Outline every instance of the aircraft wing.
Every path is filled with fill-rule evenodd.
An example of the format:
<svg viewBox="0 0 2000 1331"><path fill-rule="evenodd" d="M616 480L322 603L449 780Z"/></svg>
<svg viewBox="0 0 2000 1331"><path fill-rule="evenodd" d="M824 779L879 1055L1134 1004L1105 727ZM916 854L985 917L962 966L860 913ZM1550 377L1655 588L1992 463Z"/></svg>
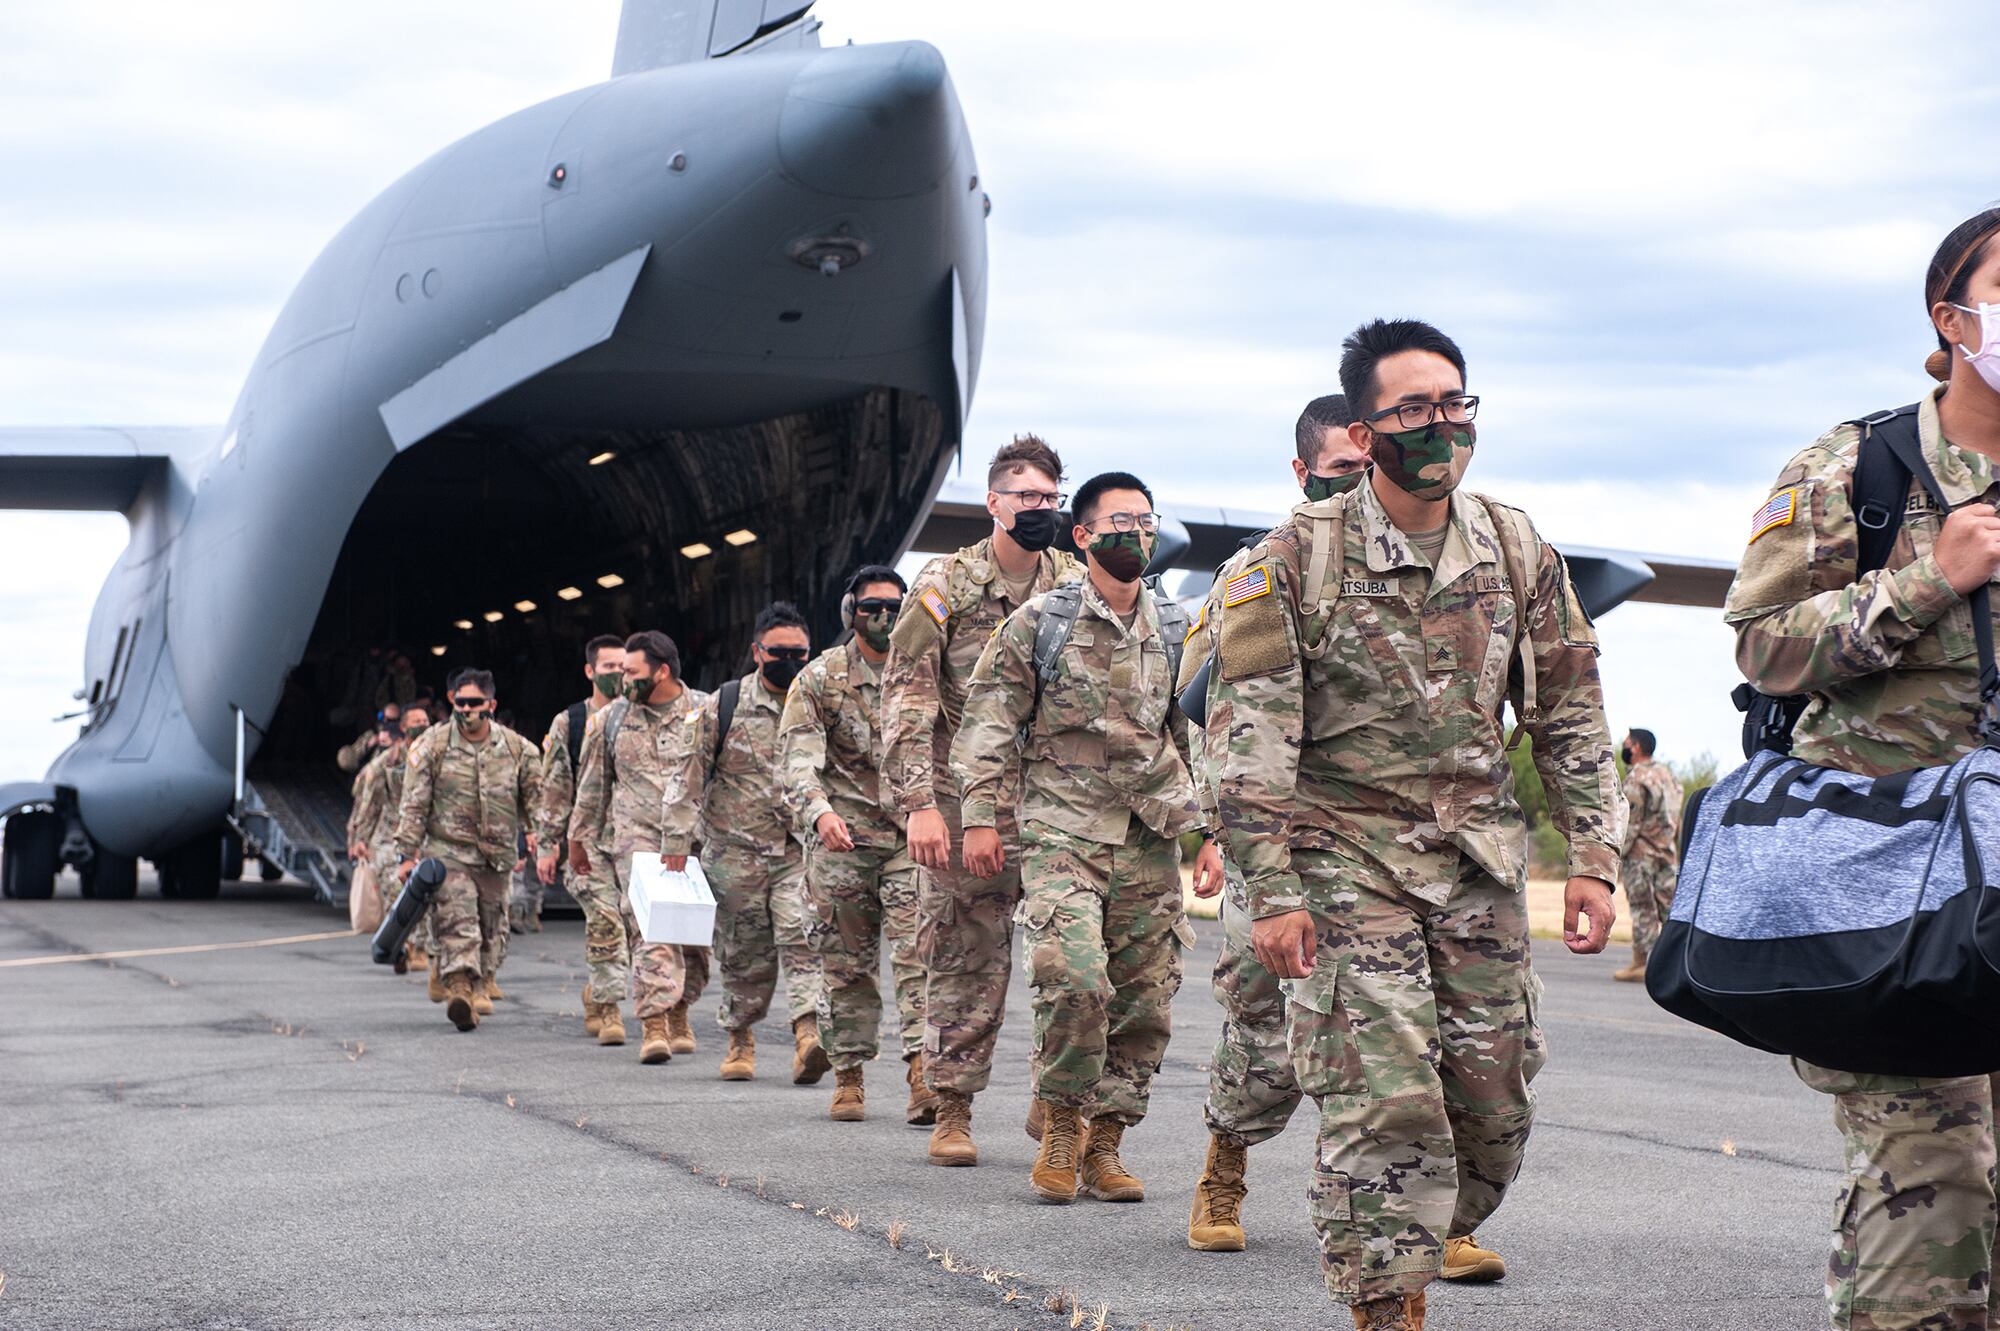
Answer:
<svg viewBox="0 0 2000 1331"><path fill-rule="evenodd" d="M802 22L814 0L625 0L621 12L612 72L613 78L671 65L706 60L769 46L817 46L817 21Z"/></svg>
<svg viewBox="0 0 2000 1331"><path fill-rule="evenodd" d="M126 512L150 476L170 466L176 457L187 457L206 447L218 433L214 427L124 429L108 427L0 427L0 509Z"/></svg>
<svg viewBox="0 0 2000 1331"><path fill-rule="evenodd" d="M1639 553L1556 542L1589 613L1595 618L1627 601L1721 608L1736 569L1730 561ZM1185 550L1169 556L1170 567L1192 570L1173 591L1181 598L1205 593L1212 571L1228 558L1244 537L1260 534L1278 523L1284 514L1179 503L1162 497L1158 507L1168 520L1162 530L1170 544L1185 536ZM916 549L931 551L951 550L981 539L991 527L982 486L954 479L945 484L917 536Z"/></svg>

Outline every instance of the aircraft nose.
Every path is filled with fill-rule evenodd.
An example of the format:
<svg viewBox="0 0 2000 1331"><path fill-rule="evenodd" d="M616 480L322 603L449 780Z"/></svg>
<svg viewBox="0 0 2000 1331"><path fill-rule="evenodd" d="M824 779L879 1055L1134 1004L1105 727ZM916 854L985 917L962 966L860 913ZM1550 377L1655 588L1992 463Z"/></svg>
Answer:
<svg viewBox="0 0 2000 1331"><path fill-rule="evenodd" d="M791 84L779 120L779 155L786 173L807 187L830 195L865 198L895 198L929 191L951 165L960 135L959 109L941 53L925 42L907 42L830 49L808 63Z"/></svg>

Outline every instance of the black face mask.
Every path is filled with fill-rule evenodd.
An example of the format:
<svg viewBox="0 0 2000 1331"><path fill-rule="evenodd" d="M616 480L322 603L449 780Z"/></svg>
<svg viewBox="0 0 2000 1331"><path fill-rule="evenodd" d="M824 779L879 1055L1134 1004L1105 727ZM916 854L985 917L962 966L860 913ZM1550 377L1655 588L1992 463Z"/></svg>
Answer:
<svg viewBox="0 0 2000 1331"><path fill-rule="evenodd" d="M1016 514L1015 522L1009 533L1012 539L1025 550L1037 552L1047 549L1055 540L1058 525L1056 510L1048 508L1023 510Z"/></svg>
<svg viewBox="0 0 2000 1331"><path fill-rule="evenodd" d="M1621 748L1620 755L1621 759L1627 767L1631 767L1633 760L1633 750L1628 746Z"/></svg>
<svg viewBox="0 0 2000 1331"><path fill-rule="evenodd" d="M804 667L805 662L791 659L776 658L762 662L761 671L764 679L774 688L781 691L787 690Z"/></svg>

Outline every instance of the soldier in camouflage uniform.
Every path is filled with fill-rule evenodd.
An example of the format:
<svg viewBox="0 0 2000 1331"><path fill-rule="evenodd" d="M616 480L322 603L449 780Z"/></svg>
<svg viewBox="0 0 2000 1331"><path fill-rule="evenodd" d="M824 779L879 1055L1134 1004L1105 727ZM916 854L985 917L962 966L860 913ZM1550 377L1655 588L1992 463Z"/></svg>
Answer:
<svg viewBox="0 0 2000 1331"><path fill-rule="evenodd" d="M1179 835L1200 825L1200 812L1186 764L1186 725L1173 704L1174 657L1152 594L1140 583L1159 525L1149 489L1127 472L1095 476L1078 491L1073 535L1089 561L1082 586L1035 597L1005 620L976 665L950 759L961 793L966 867L990 876L1005 863L997 802L1004 782L1019 763L1025 967L1033 995L1035 1092L1047 1110L1030 1186L1045 1200L1067 1204L1080 1187L1101 1201L1143 1201L1144 1189L1119 1158L1123 1132L1141 1121L1171 1032L1170 1006L1182 980L1181 949L1194 941L1181 902ZM1050 670L1036 660L1039 633L1049 616L1067 617L1074 600L1074 616ZM1220 881L1221 861L1211 837L1205 837L1197 878Z"/></svg>
<svg viewBox="0 0 2000 1331"><path fill-rule="evenodd" d="M377 712L377 724L337 751L336 762L341 771L358 772L373 757L392 744L401 724L401 705L391 701Z"/></svg>
<svg viewBox="0 0 2000 1331"><path fill-rule="evenodd" d="M922 1081L923 972L915 957L916 867L904 848L901 828L881 802L879 785L880 675L906 586L894 569L872 564L856 571L843 594L843 616L854 637L808 664L791 688L782 720L780 768L784 801L796 828L807 838L809 933L824 965L821 1030L838 1080L829 1116L836 1121L859 1121L865 1116L863 1065L877 1056L882 1005L878 983L882 939L889 941L909 1094L905 1121L927 1125L935 1118L935 1096Z"/></svg>
<svg viewBox="0 0 2000 1331"><path fill-rule="evenodd" d="M1980 744L1979 668L1967 593L2000 573L2000 430L2000 309L1983 318L1976 307L2000 305L2000 208L1971 217L1948 236L1931 263L1925 293L1941 345L1926 367L1946 385L1918 403L1919 445L1951 507L1941 514L1919 481L1911 482L1892 549L1882 569L1859 575L1853 480L1862 432L1853 425L1838 426L1789 461L1757 515L1724 611L1737 633L1737 661L1747 679L1765 693L1811 695L1792 735L1794 756L1869 776L1950 763ZM1847 1173L1836 1204L1826 1285L1831 1325L1844 1331L1972 1331L2000 1327L2000 1299L1993 1280L1996 1229L1995 1112L2000 1076L1926 1078L1846 1073L1793 1060L1805 1083L1833 1096Z"/></svg>
<svg viewBox="0 0 2000 1331"><path fill-rule="evenodd" d="M818 1032L821 960L807 942L804 855L801 843L789 835L778 770L779 731L787 689L805 666L811 649L803 618L792 604L778 601L761 612L755 624L752 654L755 670L735 682L736 703L726 736L720 733L720 692L701 706L691 763L684 778L689 800L699 809L702 863L717 898L717 953L724 994L717 1020L730 1037L719 1075L725 1080L748 1080L755 1071L754 1025L768 1013L782 969L786 980L787 1013L794 1036L793 1083L816 1084L831 1066Z"/></svg>
<svg viewBox="0 0 2000 1331"><path fill-rule="evenodd" d="M1209 1090L1204 1112L1210 1140L1189 1218L1188 1245L1202 1251L1242 1251L1246 1243L1240 1213L1246 1192L1247 1148L1282 1132L1303 1095L1292 1070L1287 1043L1286 1005L1280 981L1258 961L1251 945L1251 920L1241 872L1227 854L1226 837L1218 836L1226 875L1220 914L1223 942L1212 977L1212 991L1225 1016L1210 1062ZM1311 400L1296 421L1293 475L1310 501L1349 491L1364 479L1367 453L1347 436L1352 417L1341 394ZM1216 647L1215 629L1223 590L1242 570L1260 538L1251 538L1216 574L1184 654L1177 690L1187 688ZM1190 734L1190 763L1208 827L1220 827L1215 806L1214 771L1201 730Z"/></svg>
<svg viewBox="0 0 2000 1331"><path fill-rule="evenodd" d="M515 865L521 828L532 818L538 796L540 755L533 743L492 719L493 681L490 672L463 669L453 676L448 692L455 710L454 724L430 728L409 751L394 846L402 862L397 881L405 881L419 857L437 857L447 871L431 909L436 965L446 996L448 1016L461 1031L475 1029L480 1015L490 1012L500 964L509 875Z"/></svg>
<svg viewBox="0 0 2000 1331"><path fill-rule="evenodd" d="M1679 781L1665 764L1654 760L1656 739L1650 730L1636 729L1628 734L1622 752L1628 769L1623 788L1627 809L1627 827L1622 853L1623 886L1630 902L1633 956L1630 965L1613 973L1616 980L1631 982L1644 980L1647 960L1672 905L1677 881L1678 838L1682 793Z"/></svg>
<svg viewBox="0 0 2000 1331"><path fill-rule="evenodd" d="M686 964L679 946L644 942L628 899L632 856L638 853L661 854L670 870L682 868L690 851L698 808L688 800L687 773L697 746L696 728L704 695L681 684L679 650L665 633L645 630L625 640L625 694L589 718L580 755L574 806L566 831L572 873L591 875L600 858L605 861L615 891L631 953L636 1012L642 1024L641 1062L654 1065L672 1059L667 1017L685 998ZM607 998L598 1009L600 1045L624 1044L620 991Z"/></svg>
<svg viewBox="0 0 2000 1331"><path fill-rule="evenodd" d="M350 859L356 863L367 862L375 875L385 911L392 909L401 892L398 871L400 861L395 848L394 835L400 812L408 748L429 728L428 711L414 704L401 719L399 736L391 747L380 752L363 767L354 784L354 803L347 826ZM394 970L403 975L413 966L425 966L428 960L419 937L413 935Z"/></svg>
<svg viewBox="0 0 2000 1331"><path fill-rule="evenodd" d="M623 690L623 638L602 634L585 644L584 672L591 690L584 702L555 713L544 740L540 806L537 819L537 876L544 885L554 884L575 802L576 774L571 745L574 738L576 761L580 761L582 736L590 718L610 704ZM568 873L565 886L584 915L586 963L590 972L582 993L586 1034L595 1038L600 1032L603 1008L616 1011L624 996L631 957L620 897L610 871L609 848L600 844L588 848L589 871Z"/></svg>
<svg viewBox="0 0 2000 1331"><path fill-rule="evenodd" d="M1319 1154L1310 1199L1328 1293L1370 1331L1419 1326L1426 1286L1441 1270L1496 1279L1505 1265L1472 1237L1519 1170L1532 1119L1531 1080L1544 1058L1528 944L1525 821L1512 796L1501 708L1510 701L1532 741L1554 822L1570 844L1564 939L1573 952L1601 951L1610 925L1623 811L1596 671L1596 638L1560 560L1520 511L1456 490L1475 441L1460 352L1440 331L1415 321L1373 322L1348 337L1340 372L1358 421L1349 431L1375 462L1370 484L1298 509L1266 538L1222 592L1218 658L1208 714L1221 818L1247 887L1257 957L1287 983L1289 1042L1298 1083L1320 1106Z"/></svg>
<svg viewBox="0 0 2000 1331"><path fill-rule="evenodd" d="M926 973L925 1081L940 1097L928 1155L934 1165L970 1166L978 1160L970 1129L972 1096L987 1086L1011 967L1013 920L1021 889L1015 854L991 877L974 874L954 860L960 833L958 800L948 758L972 670L994 629L1030 598L1081 575L1074 558L1052 549L1061 501L1061 460L1046 443L1029 434L998 450L989 471L988 511L994 518L993 534L972 546L928 562L912 584L909 610L897 620L883 677L883 778L886 799L905 820L906 845L920 867L917 948ZM1018 769L1005 776L996 800L1003 841L1014 851Z"/></svg>

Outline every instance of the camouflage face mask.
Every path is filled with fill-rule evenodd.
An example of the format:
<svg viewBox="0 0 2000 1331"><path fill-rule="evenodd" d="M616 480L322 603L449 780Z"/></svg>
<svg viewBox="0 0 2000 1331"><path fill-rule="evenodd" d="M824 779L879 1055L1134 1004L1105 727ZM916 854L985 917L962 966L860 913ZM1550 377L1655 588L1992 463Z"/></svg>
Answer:
<svg viewBox="0 0 2000 1331"><path fill-rule="evenodd" d="M609 671L594 674L593 685L597 693L605 699L615 699L623 689L625 677L621 671Z"/></svg>
<svg viewBox="0 0 2000 1331"><path fill-rule="evenodd" d="M1304 493L1309 501L1318 502L1353 490L1365 476L1365 469L1357 469L1334 477L1308 472L1303 487Z"/></svg>
<svg viewBox="0 0 2000 1331"><path fill-rule="evenodd" d="M1471 460L1476 440L1475 426L1437 421L1421 429L1388 434L1373 431L1371 453L1375 466L1391 480L1411 495L1429 500L1444 499L1458 487Z"/></svg>
<svg viewBox="0 0 2000 1331"><path fill-rule="evenodd" d="M1103 570L1119 582L1134 582L1142 575L1149 556L1142 533L1135 530L1124 532L1107 532L1096 535L1089 547L1089 554Z"/></svg>
<svg viewBox="0 0 2000 1331"><path fill-rule="evenodd" d="M864 613L857 615L855 622L856 632L871 649L878 651L888 650L891 635L897 618L895 614L885 611L872 614Z"/></svg>
<svg viewBox="0 0 2000 1331"><path fill-rule="evenodd" d="M643 704L654 688L655 680L651 677L636 678L626 677L624 691L630 702L636 705Z"/></svg>
<svg viewBox="0 0 2000 1331"><path fill-rule="evenodd" d="M403 733L405 739L411 741L415 740L428 729L428 723L410 723L405 725Z"/></svg>

